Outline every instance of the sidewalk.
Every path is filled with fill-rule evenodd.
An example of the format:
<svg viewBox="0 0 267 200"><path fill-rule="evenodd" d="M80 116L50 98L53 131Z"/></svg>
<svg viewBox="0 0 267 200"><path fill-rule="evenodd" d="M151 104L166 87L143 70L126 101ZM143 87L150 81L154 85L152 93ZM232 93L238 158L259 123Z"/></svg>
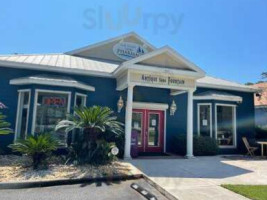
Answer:
<svg viewBox="0 0 267 200"><path fill-rule="evenodd" d="M151 180L155 182L164 189L180 200L215 200L226 199L243 200L248 199L219 186L222 184L267 184L267 161L263 160L231 160L223 158L219 156L213 157L201 157L193 159L135 159L130 162L145 173Z"/></svg>

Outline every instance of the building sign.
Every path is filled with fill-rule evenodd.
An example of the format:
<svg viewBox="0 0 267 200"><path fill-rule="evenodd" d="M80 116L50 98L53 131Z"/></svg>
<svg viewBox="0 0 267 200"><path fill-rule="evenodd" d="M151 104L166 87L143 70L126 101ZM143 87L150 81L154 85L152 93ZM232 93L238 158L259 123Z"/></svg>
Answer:
<svg viewBox="0 0 267 200"><path fill-rule="evenodd" d="M151 85L152 86L169 86L170 88L181 87L190 88L194 88L195 86L195 82L194 80L181 77L177 76L169 76L157 74L153 74L137 73L132 73L130 76L130 81L142 85L142 83Z"/></svg>
<svg viewBox="0 0 267 200"><path fill-rule="evenodd" d="M115 46L114 44L113 50L114 54L120 58L125 60L129 60L145 54L147 53L147 49L146 49L140 45L135 43L127 42L123 42L119 43L118 42Z"/></svg>
<svg viewBox="0 0 267 200"><path fill-rule="evenodd" d="M62 97L44 97L43 100L43 104L47 106L58 107L64 107L66 104L66 99Z"/></svg>

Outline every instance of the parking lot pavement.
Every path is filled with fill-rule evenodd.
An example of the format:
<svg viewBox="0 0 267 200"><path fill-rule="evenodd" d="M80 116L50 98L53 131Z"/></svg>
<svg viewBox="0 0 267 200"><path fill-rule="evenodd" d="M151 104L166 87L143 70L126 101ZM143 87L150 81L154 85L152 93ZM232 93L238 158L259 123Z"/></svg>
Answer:
<svg viewBox="0 0 267 200"><path fill-rule="evenodd" d="M70 185L49 187L37 188L24 189L10 190L0 190L0 200L127 200L145 200L145 198L137 192L130 187L133 182L138 184L143 187L157 197L158 200L167 200L164 196L157 191L157 190L142 179L137 180L114 182L93 183L85 184Z"/></svg>

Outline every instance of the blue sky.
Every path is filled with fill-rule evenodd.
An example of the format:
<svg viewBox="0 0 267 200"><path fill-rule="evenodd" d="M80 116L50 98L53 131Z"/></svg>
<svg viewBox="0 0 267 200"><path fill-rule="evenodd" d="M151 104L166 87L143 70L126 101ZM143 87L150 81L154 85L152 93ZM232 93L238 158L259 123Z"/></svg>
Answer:
<svg viewBox="0 0 267 200"><path fill-rule="evenodd" d="M157 47L168 45L172 47L187 58L203 69L210 75L243 83L250 81L254 82L260 80L261 71L267 71L267 0L163 0L134 0L130 1L90 0L78 0L74 1L60 0L50 0L42 1L30 0L18 1L10 0L1 2L0 13L0 54L22 53L26 54L35 53L54 53L63 52L100 41L132 31L135 31Z"/></svg>

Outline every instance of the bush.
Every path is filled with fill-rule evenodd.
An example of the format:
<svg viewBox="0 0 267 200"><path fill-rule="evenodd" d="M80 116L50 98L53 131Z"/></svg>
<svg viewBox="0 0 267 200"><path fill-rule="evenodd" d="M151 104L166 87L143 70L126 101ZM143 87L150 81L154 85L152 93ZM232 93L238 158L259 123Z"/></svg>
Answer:
<svg viewBox="0 0 267 200"><path fill-rule="evenodd" d="M267 139L267 128L263 128L258 126L255 128L255 132L256 134L255 135L256 139Z"/></svg>
<svg viewBox="0 0 267 200"><path fill-rule="evenodd" d="M193 136L193 153L195 156L199 156L216 155L218 152L218 146L216 141L214 138L199 136ZM186 155L186 135L184 134L180 134L182 135L174 136L174 138L172 140L172 145L171 143L172 151L173 152L182 155Z"/></svg>
<svg viewBox="0 0 267 200"><path fill-rule="evenodd" d="M51 155L52 152L56 150L59 146L59 142L50 134L46 133L47 134L40 134L36 136L30 136L26 139L25 140L21 140L15 141L17 142L8 146L14 151L12 152L18 152L22 154L26 154L32 158L32 165L34 169L38 169L42 163L43 167L47 167L47 163L46 161L47 157Z"/></svg>
<svg viewBox="0 0 267 200"><path fill-rule="evenodd" d="M111 154L111 150L115 145L114 141L118 141L119 144L122 139L123 129L123 124L119 122L111 109L107 107L94 106L92 107L87 107L75 108L75 112L73 115L69 115L68 119L60 121L56 127L56 130L64 129L66 133L76 129L80 130L80 133L76 141L70 146L70 150L68 162L75 162L78 164L106 164L112 161L116 157Z"/></svg>
<svg viewBox="0 0 267 200"><path fill-rule="evenodd" d="M111 154L111 149L116 146L115 145L114 143L111 143L104 140L98 140L94 143L90 143L90 145L85 145L83 139L79 139L73 143L68 149L69 152L67 156L67 160L66 162L67 164L71 163L78 164L83 164L102 165L107 164L114 160L116 156L115 156Z"/></svg>

